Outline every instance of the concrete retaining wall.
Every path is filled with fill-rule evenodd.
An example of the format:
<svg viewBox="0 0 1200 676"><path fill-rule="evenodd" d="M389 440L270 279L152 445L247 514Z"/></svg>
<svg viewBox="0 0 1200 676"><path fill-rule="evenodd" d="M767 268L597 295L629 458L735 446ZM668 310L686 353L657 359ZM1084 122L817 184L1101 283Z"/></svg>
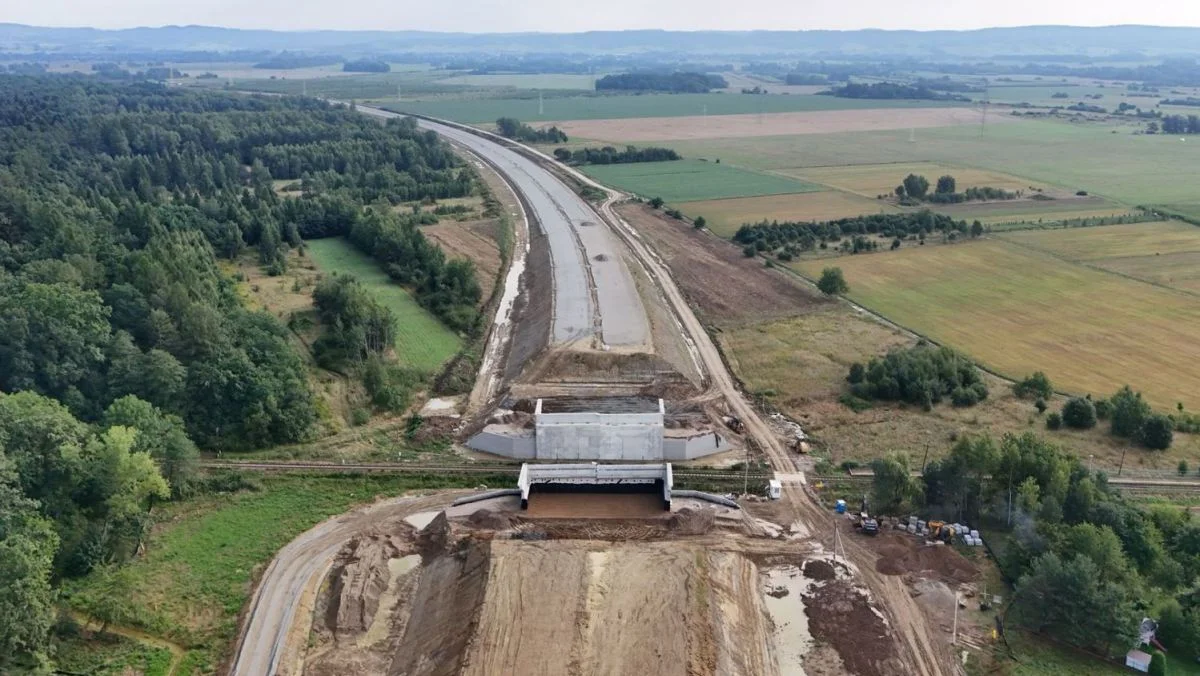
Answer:
<svg viewBox="0 0 1200 676"><path fill-rule="evenodd" d="M535 416L535 431L538 460L625 460L654 461L663 459L663 406L660 399L658 411L650 413L607 413L583 412L542 413L540 399Z"/></svg>
<svg viewBox="0 0 1200 676"><path fill-rule="evenodd" d="M663 459L671 461L690 460L726 450L730 448L729 444L717 433L713 432L689 437L668 437L663 440Z"/></svg>
<svg viewBox="0 0 1200 676"><path fill-rule="evenodd" d="M466 444L473 449L506 457L520 459L536 459L536 441L534 435L525 435L521 436L491 432L486 429L471 438Z"/></svg>

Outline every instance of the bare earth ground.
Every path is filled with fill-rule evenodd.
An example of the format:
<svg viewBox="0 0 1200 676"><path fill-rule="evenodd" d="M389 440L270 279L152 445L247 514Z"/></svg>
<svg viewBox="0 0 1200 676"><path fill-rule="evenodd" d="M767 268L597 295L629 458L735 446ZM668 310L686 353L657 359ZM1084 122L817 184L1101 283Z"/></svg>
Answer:
<svg viewBox="0 0 1200 676"><path fill-rule="evenodd" d="M302 672L311 676L358 674L570 674L765 675L805 673L881 676L912 672L899 656L897 630L880 615L860 578L804 540L764 531L754 513L729 513L714 524L713 509L682 509L670 518L566 522L552 526L525 513L481 507L468 515L461 509L451 521L441 516L417 535L406 523L385 522L345 546L316 605L317 615ZM953 584L970 565L953 551L923 552L916 541L897 535L881 550L886 574Z"/></svg>
<svg viewBox="0 0 1200 676"><path fill-rule="evenodd" d="M560 127L570 136L616 142L672 141L723 138L736 138L830 133L895 129L941 127L979 123L981 115L977 109L961 108L875 109L755 114L566 121L550 123ZM1015 117L995 115L988 122L1013 122Z"/></svg>
<svg viewBox="0 0 1200 676"><path fill-rule="evenodd" d="M497 238L497 224L492 220L458 222L450 220L443 220L437 224L422 227L421 231L442 248L448 258L464 258L473 262L476 268L483 299L490 298L492 291L496 287L497 278L501 265L501 258Z"/></svg>
<svg viewBox="0 0 1200 676"><path fill-rule="evenodd" d="M797 314L828 303L802 288L783 273L764 270L761 260L744 258L740 249L707 233L700 232L642 204L626 204L618 208L619 213L641 233L666 261L677 284L705 323L728 326Z"/></svg>

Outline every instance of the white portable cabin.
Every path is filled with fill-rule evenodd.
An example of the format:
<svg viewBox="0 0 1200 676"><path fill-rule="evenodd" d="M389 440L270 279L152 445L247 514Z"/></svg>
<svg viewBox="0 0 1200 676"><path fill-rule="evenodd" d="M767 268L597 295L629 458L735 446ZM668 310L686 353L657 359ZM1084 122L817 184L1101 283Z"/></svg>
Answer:
<svg viewBox="0 0 1200 676"><path fill-rule="evenodd" d="M774 479L768 480L768 497L773 500L777 500L781 498L782 490L782 485L781 481Z"/></svg>

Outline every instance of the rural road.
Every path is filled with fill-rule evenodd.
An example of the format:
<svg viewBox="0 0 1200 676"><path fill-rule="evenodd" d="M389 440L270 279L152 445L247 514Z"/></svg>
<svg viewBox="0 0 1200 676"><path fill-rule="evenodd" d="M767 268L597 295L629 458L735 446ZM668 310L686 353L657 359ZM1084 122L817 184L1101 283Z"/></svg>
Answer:
<svg viewBox="0 0 1200 676"><path fill-rule="evenodd" d="M308 639L308 630L291 637L296 622L307 628L313 611L312 604L316 589L331 567L338 552L351 538L379 523L419 512L445 508L459 493L444 493L420 498L394 498L365 506L322 522L289 543L278 552L262 575L248 612L230 671L231 676L273 676L279 673L290 673L289 655ZM298 616L304 613L309 615L302 621Z"/></svg>
<svg viewBox="0 0 1200 676"><path fill-rule="evenodd" d="M632 277L620 253L620 245L608 230L599 224L599 217L593 208L569 187L535 162L519 153L473 133L420 118L421 126L463 146L492 165L521 195L532 211L532 216L548 239L553 267L554 307L552 342L583 347L597 339L596 347L649 348L651 342L648 318ZM359 112L383 118L403 117L388 110L357 106Z"/></svg>

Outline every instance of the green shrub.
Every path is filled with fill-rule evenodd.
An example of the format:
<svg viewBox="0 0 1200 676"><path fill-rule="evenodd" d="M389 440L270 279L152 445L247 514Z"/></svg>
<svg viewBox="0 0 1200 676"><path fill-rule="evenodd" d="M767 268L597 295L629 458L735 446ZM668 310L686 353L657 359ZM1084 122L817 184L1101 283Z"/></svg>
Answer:
<svg viewBox="0 0 1200 676"><path fill-rule="evenodd" d="M1053 430L1057 430L1061 429L1063 422L1061 414L1054 412L1047 416L1046 424L1048 429Z"/></svg>
<svg viewBox="0 0 1200 676"><path fill-rule="evenodd" d="M1161 651L1155 650L1152 654L1148 672L1150 676L1167 676L1167 670L1165 657Z"/></svg>
<svg viewBox="0 0 1200 676"><path fill-rule="evenodd" d="M1097 421L1095 407L1089 399L1078 397L1069 400L1064 406L1062 412L1062 420L1066 426L1077 429L1089 429L1095 426Z"/></svg>
<svg viewBox="0 0 1200 676"><path fill-rule="evenodd" d="M839 398L839 402L856 413L872 408L871 402L856 396L851 393L843 393Z"/></svg>
<svg viewBox="0 0 1200 676"><path fill-rule="evenodd" d="M927 410L949 396L956 405L970 406L988 397L988 390L977 367L966 357L947 347L935 347L923 342L911 348L896 350L881 358L872 359L865 368L861 381L852 385L852 394L861 398L901 401L919 405Z"/></svg>
<svg viewBox="0 0 1200 676"><path fill-rule="evenodd" d="M1046 410L1048 408L1048 404L1044 398L1039 397L1035 402L1035 407L1039 414L1043 414Z"/></svg>
<svg viewBox="0 0 1200 676"><path fill-rule="evenodd" d="M1168 416L1161 414L1152 414L1144 422L1138 433L1139 439L1143 445L1152 450L1165 450L1169 448L1173 441L1174 424Z"/></svg>
<svg viewBox="0 0 1200 676"><path fill-rule="evenodd" d="M1051 397L1053 393L1052 383L1042 371L1038 371L1013 384L1012 389L1015 395L1021 398L1040 398L1045 399Z"/></svg>

